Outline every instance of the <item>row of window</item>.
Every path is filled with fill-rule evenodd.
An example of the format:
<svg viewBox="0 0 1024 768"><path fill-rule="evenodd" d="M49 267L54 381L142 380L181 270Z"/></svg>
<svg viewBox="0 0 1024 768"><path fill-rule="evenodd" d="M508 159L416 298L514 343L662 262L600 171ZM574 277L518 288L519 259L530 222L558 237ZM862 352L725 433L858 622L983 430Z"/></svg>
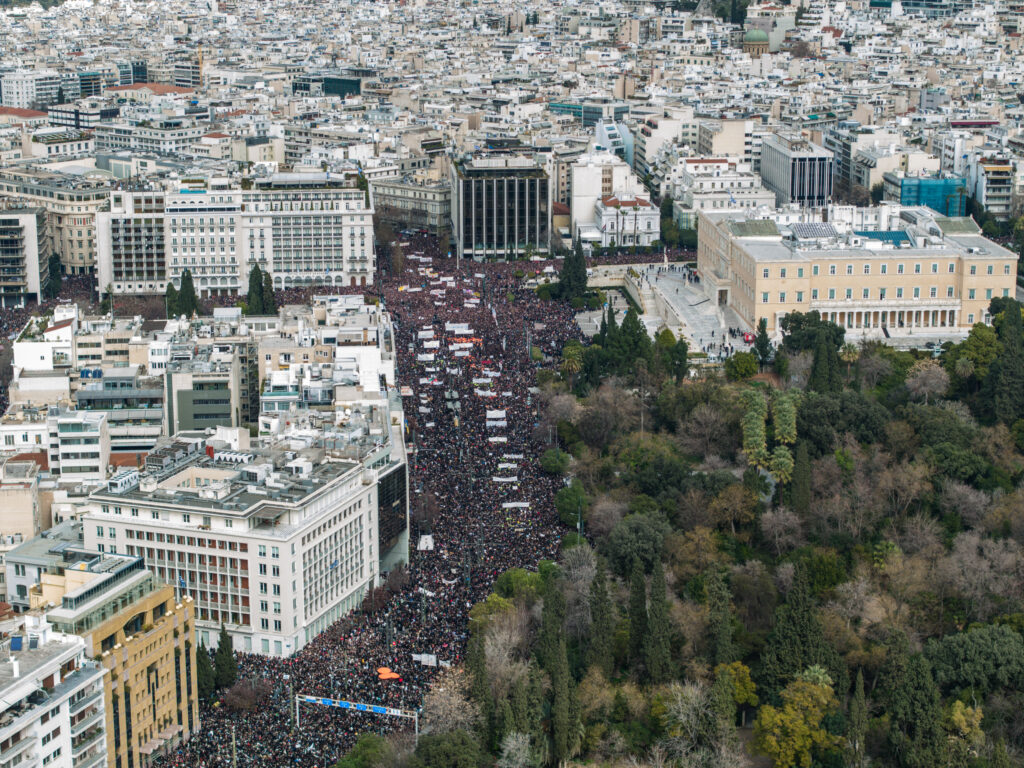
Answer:
<svg viewBox="0 0 1024 768"><path fill-rule="evenodd" d="M956 274L956 262L948 262L947 267L947 273ZM914 263L913 274L922 274L922 263ZM780 267L778 278L787 278L788 268ZM863 275L871 275L871 264L863 264ZM762 269L762 277L766 279L770 278L771 269L766 267ZM905 274L905 265L901 263L896 265L898 275ZM837 274L837 265L830 264L828 274L833 276ZM1003 265L1003 275L1011 275L1011 267L1008 263ZM888 274L887 268L888 264L880 264L879 274L884 275ZM939 274L939 263L932 263L930 273ZM854 275L854 264L847 264L845 274ZM796 267L797 278L804 278L804 267ZM994 265L988 264L986 268L986 275L994 275ZM969 265L969 275L977 275L977 265ZM819 276L819 265L812 265L812 276Z"/></svg>
<svg viewBox="0 0 1024 768"><path fill-rule="evenodd" d="M837 297L837 288L828 288L827 299L834 301ZM871 288L863 288L861 292L861 299L866 300L871 299ZM878 300L885 300L887 296L887 288L879 288L877 295ZM766 304L770 301L770 292L761 292L761 303ZM795 294L797 303L803 303L805 292L798 290ZM933 286L929 288L929 298L938 298L938 289ZM779 292L778 297L778 303L787 303L787 292ZM945 298L955 298L953 286L947 286ZM921 291L920 287L914 287L912 293L913 298L917 299L921 298ZM853 288L846 288L844 299L853 300ZM898 287L894 298L900 299L904 298L904 288ZM819 296L819 289L811 289L811 301L818 300ZM967 298L974 301L977 297L975 289L969 289ZM985 299L993 299L993 289L985 289ZM1002 297L1009 297L1009 289L1003 288Z"/></svg>

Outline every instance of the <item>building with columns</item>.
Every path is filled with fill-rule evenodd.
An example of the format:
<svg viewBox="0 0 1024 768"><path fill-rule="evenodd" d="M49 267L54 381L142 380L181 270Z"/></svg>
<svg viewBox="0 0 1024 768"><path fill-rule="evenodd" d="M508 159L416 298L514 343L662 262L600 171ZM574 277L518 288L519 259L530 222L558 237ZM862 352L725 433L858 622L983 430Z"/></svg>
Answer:
<svg viewBox="0 0 1024 768"><path fill-rule="evenodd" d="M723 307L728 306L752 329L764 317L770 334L779 334L779 320L789 313L816 310L857 337L885 337L916 334L954 338L965 335L976 322L989 322L988 307L992 298L1014 295L1017 255L984 237L971 218L944 218L928 208L885 204L876 208L833 206L821 212L794 209L699 213L698 270L706 295Z"/></svg>

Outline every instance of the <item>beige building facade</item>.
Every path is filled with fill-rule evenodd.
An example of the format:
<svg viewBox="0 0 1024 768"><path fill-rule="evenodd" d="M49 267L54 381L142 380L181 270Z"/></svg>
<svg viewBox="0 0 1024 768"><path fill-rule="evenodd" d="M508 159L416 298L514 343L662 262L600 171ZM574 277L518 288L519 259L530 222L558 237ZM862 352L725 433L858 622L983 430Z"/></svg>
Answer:
<svg viewBox="0 0 1024 768"><path fill-rule="evenodd" d="M769 333L779 334L779 322L787 313L816 311L857 335L882 337L913 334L953 336L966 334L975 323L990 321L987 310L992 298L1014 295L1017 255L983 237L971 219L943 218L928 209L887 206L877 209L837 209L826 224L809 213L779 212L773 217L746 220L743 213L699 213L698 270L707 296L721 306L731 308L752 328L765 317Z"/></svg>
<svg viewBox="0 0 1024 768"><path fill-rule="evenodd" d="M82 562L59 573L41 573L40 583L30 591L32 609L44 609L49 603L58 606L47 611L47 618L58 631L81 636L86 642L86 653L108 670L103 693L105 702L108 768L146 768L156 755L197 731L199 723L195 652L193 640L194 612L191 597L176 601L173 588L156 580L139 557L100 555L91 563Z"/></svg>

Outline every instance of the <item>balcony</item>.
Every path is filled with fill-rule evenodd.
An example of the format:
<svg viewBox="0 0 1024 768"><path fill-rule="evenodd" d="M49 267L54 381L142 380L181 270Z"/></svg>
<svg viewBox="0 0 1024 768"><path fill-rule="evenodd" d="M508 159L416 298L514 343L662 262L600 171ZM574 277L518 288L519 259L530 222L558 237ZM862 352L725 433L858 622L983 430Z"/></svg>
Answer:
<svg viewBox="0 0 1024 768"><path fill-rule="evenodd" d="M11 760L30 746L36 740L31 737L25 737L16 743L1 752L0 753L0 764L8 764Z"/></svg>
<svg viewBox="0 0 1024 768"><path fill-rule="evenodd" d="M74 737L72 740L72 751L73 755L79 755L89 748L95 745L101 740L105 740L105 730L101 727L95 727L87 732L80 738L76 745Z"/></svg>
<svg viewBox="0 0 1024 768"><path fill-rule="evenodd" d="M101 700L103 694L103 690L98 690L93 693L89 694L70 704L69 709L70 716L73 716L80 712L86 707Z"/></svg>
<svg viewBox="0 0 1024 768"><path fill-rule="evenodd" d="M99 709L71 727L71 733L73 738L77 737L91 727L97 725L105 716L105 712Z"/></svg>

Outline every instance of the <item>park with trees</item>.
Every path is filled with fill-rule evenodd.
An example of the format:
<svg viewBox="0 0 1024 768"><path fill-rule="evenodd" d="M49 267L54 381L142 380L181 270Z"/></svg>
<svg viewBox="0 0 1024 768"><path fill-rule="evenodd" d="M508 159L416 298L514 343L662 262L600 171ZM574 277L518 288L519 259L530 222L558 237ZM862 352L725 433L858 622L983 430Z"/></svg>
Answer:
<svg viewBox="0 0 1024 768"><path fill-rule="evenodd" d="M901 351L877 342L848 343L843 329L812 312L785 317L782 340L769 357L753 351L742 375L690 374L686 343L664 332L651 341L632 311L620 319L609 314L591 344L570 343L540 374L536 440L546 445L540 466L567 481L554 502L565 529L558 560L501 574L488 597L473 608L466 662L446 674L423 703L427 735L402 758L391 741L369 734L339 766L571 766L1002 768L1024 760L1024 339L1021 305L1010 298L992 302L993 326L977 325L963 341L934 353ZM753 377L749 369L773 369L775 377Z"/></svg>

